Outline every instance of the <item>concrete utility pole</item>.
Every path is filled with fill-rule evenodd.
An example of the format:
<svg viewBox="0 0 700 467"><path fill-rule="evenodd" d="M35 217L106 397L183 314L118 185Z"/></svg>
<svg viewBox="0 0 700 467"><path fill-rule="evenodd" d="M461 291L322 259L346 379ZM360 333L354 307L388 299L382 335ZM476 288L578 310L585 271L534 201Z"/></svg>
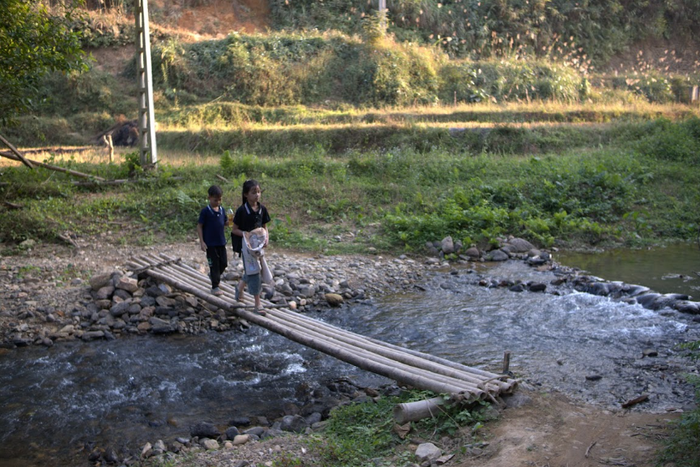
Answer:
<svg viewBox="0 0 700 467"><path fill-rule="evenodd" d="M378 7L381 20L381 26L384 31L385 31L387 27L386 20L386 0L379 0L379 4Z"/></svg>
<svg viewBox="0 0 700 467"><path fill-rule="evenodd" d="M144 167L149 164L154 165L158 163L155 131L156 121L155 123L152 78L150 44L149 20L147 0L134 0L134 13L136 25L136 47L138 94L138 102L139 108L138 121L140 156L141 167Z"/></svg>

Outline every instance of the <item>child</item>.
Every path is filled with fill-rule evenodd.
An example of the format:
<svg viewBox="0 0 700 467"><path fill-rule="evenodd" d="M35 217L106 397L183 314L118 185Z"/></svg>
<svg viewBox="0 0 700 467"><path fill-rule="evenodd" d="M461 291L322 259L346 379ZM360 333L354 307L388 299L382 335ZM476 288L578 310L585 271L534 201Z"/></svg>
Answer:
<svg viewBox="0 0 700 467"><path fill-rule="evenodd" d="M200 212L197 229L201 249L205 252L207 257L212 285L211 293L218 296L223 295L223 291L219 287L221 276L227 266L226 238L224 227L227 224L228 218L221 204L222 196L222 191L220 187L214 185L209 188L208 193L209 205Z"/></svg>
<svg viewBox="0 0 700 467"><path fill-rule="evenodd" d="M234 252L240 252L241 248L236 246L242 244L244 232L250 232L257 228L261 228L265 230L264 241L264 247L268 242L267 228L266 225L271 220L267 209L260 203L261 193L261 189L259 183L254 180L248 180L243 184L242 193L242 204L236 211L233 221L232 240ZM243 261L244 269L244 275L242 279L239 283L236 290L236 300L238 301L247 285L249 293L254 296L255 304L255 311L263 315L267 314L261 308L260 300L261 284L261 276L259 268L249 271L246 267L246 261Z"/></svg>

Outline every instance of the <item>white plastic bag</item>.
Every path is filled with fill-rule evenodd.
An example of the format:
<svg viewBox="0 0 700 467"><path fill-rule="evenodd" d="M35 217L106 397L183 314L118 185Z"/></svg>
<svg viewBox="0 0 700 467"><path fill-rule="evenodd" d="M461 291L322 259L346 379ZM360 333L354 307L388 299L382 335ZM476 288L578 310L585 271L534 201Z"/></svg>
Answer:
<svg viewBox="0 0 700 467"><path fill-rule="evenodd" d="M266 282L265 277L265 273L263 269L264 255L264 249L267 239L267 231L261 227L250 232L244 232L243 239L242 254L246 275L253 275L263 272L263 281ZM272 281L272 277L268 267L267 273L270 277L270 282Z"/></svg>
<svg viewBox="0 0 700 467"><path fill-rule="evenodd" d="M245 273L248 275L252 275L260 273L260 263L258 257L252 251L247 248L246 242L244 242L242 249L242 261L243 259Z"/></svg>
<svg viewBox="0 0 700 467"><path fill-rule="evenodd" d="M273 276L267 264L266 260L264 256L260 257L260 261L262 276L261 276L263 283L274 286L274 281Z"/></svg>
<svg viewBox="0 0 700 467"><path fill-rule="evenodd" d="M244 263L245 273L248 275L253 275L261 272L261 268L260 259L263 257L264 253L263 249L267 239L267 233L265 229L259 228L249 232L244 232L242 250L242 258Z"/></svg>

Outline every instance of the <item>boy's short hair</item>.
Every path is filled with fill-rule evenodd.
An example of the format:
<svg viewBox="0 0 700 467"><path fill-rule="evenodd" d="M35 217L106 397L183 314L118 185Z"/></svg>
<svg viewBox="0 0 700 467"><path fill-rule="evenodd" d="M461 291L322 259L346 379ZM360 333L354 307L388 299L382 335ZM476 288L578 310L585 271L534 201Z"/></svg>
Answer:
<svg viewBox="0 0 700 467"><path fill-rule="evenodd" d="M222 196L223 193L221 188L217 185L213 185L209 188L208 193L209 197L213 197Z"/></svg>

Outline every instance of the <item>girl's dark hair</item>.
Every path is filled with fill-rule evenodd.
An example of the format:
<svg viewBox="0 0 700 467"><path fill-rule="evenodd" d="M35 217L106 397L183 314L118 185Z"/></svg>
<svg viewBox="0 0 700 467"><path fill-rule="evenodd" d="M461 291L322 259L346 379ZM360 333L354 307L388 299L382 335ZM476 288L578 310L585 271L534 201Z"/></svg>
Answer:
<svg viewBox="0 0 700 467"><path fill-rule="evenodd" d="M242 189L242 203L244 204L246 201L246 194L253 188L259 186L259 184L256 180L252 179L249 179L244 182Z"/></svg>

